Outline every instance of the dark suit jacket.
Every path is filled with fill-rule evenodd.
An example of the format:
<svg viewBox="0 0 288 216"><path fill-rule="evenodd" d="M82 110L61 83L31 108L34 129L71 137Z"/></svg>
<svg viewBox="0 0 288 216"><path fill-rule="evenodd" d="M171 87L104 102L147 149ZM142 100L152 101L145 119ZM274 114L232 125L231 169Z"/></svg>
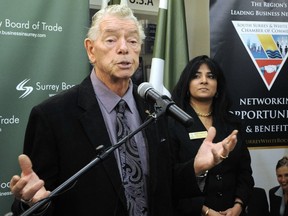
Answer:
<svg viewBox="0 0 288 216"><path fill-rule="evenodd" d="M203 204L217 211L222 211L227 209L233 207L235 198L238 197L247 205L249 198L249 196L253 189L254 183L251 166L250 167L251 160L249 152L246 146L241 140L241 136L239 133L237 144L232 152L230 153L228 158L218 165L209 170L207 177L204 191L201 197L190 199L188 193L186 199L180 199L178 207L179 215L201 215L193 211L196 209L201 209ZM172 140L172 145L177 156L176 160L180 163L188 161L195 156L204 138L194 139L189 139L189 133L192 133L206 131L206 129L190 105L187 104L185 111L194 118L194 123L191 127L185 128L175 121L168 125L171 125L170 133ZM219 142L229 135L236 127L231 124L226 123L226 124L221 123L217 116L213 116L213 125L217 131L215 139L214 137L214 142Z"/></svg>
<svg viewBox="0 0 288 216"><path fill-rule="evenodd" d="M45 101L32 109L25 136L24 151L32 160L34 170L45 182L45 186L49 191L54 189L96 157L96 147L103 144L107 149L111 144L99 106L95 96L90 77L87 77L81 84L70 89ZM91 169L78 179L77 183L69 188L62 194L54 198L46 215L60 216L67 215L71 216L90 215L108 216L119 215L128 215L124 193L114 153L101 163ZM172 215L173 211L172 202L172 191L188 190L197 193L198 189L194 175L193 160L184 165L178 165L175 169L170 153L170 147L166 131L167 126L166 117L160 117L157 121L150 125L145 131L148 142L149 160L150 171L148 181L149 215L162 216ZM148 117L144 110L152 108L151 104L146 104L134 88L134 96L143 122ZM13 212L17 215L20 211L19 203L16 199L13 205ZM172 184L173 181L180 180L184 177L189 183L186 188L183 183L179 184ZM177 179L173 178L173 174L178 175Z"/></svg>
<svg viewBox="0 0 288 216"><path fill-rule="evenodd" d="M270 216L280 216L280 208L282 200L282 197L276 196L275 193L280 187L281 186L278 186L271 188L269 191L270 210ZM287 214L284 214L285 216L288 215L288 209L286 205L285 212Z"/></svg>
<svg viewBox="0 0 288 216"><path fill-rule="evenodd" d="M255 187L254 187L247 206L247 216L269 216L269 207L266 193L264 189L263 188Z"/></svg>

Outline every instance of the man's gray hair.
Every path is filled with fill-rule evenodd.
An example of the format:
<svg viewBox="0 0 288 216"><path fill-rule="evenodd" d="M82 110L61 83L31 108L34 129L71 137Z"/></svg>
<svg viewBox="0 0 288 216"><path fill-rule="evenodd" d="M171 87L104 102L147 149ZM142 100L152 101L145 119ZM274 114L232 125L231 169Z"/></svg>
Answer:
<svg viewBox="0 0 288 216"><path fill-rule="evenodd" d="M116 16L117 17L127 19L134 21L138 28L139 35L142 43L145 38L145 34L142 25L134 15L131 9L126 5L111 5L107 7L102 9L95 13L93 17L92 18L92 23L90 29L88 30L87 37L93 40L96 40L100 32L99 26L104 17L108 15Z"/></svg>

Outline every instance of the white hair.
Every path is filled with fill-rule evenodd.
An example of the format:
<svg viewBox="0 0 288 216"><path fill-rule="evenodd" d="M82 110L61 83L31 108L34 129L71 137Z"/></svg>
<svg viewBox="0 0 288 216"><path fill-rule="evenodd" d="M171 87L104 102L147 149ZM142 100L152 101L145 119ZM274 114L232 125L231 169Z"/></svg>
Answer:
<svg viewBox="0 0 288 216"><path fill-rule="evenodd" d="M99 26L104 17L108 15L116 16L121 18L128 19L134 21L137 27L138 27L138 32L142 43L145 38L145 34L142 25L134 15L131 9L126 5L111 5L107 7L102 9L95 13L93 17L92 18L92 23L90 29L88 30L87 37L93 40L96 40L100 32Z"/></svg>

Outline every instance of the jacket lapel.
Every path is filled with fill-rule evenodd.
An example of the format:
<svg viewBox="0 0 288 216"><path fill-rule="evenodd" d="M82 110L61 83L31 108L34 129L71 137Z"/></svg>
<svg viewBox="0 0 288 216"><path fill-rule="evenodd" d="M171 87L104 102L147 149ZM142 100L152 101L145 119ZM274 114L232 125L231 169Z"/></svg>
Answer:
<svg viewBox="0 0 288 216"><path fill-rule="evenodd" d="M83 114L80 119L81 125L82 123L83 128L89 139L91 144L95 150L95 157L96 155L96 149L99 145L103 145L105 150L112 145L110 140L109 135L105 126L105 123L97 100L95 96L93 87L89 76L80 84L79 95L79 106L84 110ZM114 188L117 192L120 198L124 205L126 205L124 190L122 184L117 164L114 154L115 153L111 153L110 155L101 162L106 173L109 177Z"/></svg>
<svg viewBox="0 0 288 216"><path fill-rule="evenodd" d="M149 156L149 170L148 193L148 197L152 197L153 192L156 191L155 185L156 186L157 184L157 177L158 173L156 168L158 167L157 163L157 159L159 147L158 143L159 139L157 129L157 124L155 120L142 131L147 141L146 146L147 152ZM134 89L133 93L142 122L142 123L146 121L148 119L149 115L150 113L151 115L154 111L154 105L151 103L147 102L138 95L136 87L134 87Z"/></svg>

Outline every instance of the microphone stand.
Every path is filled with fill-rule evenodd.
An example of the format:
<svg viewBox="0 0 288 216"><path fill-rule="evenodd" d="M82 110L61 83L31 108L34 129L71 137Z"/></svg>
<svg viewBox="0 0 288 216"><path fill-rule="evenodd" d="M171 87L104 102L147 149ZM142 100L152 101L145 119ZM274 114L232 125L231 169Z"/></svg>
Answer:
<svg viewBox="0 0 288 216"><path fill-rule="evenodd" d="M130 133L115 144L108 148L89 163L69 178L52 191L49 195L49 196L37 202L32 206L20 215L21 216L27 216L33 213L42 206L43 206L52 200L52 198L56 196L66 188L66 187L74 182L81 176L97 164L102 161L106 158L113 152L129 139L135 135L137 133L148 126L151 123L157 119L157 118L166 113L167 108L171 105L170 103L166 104L160 104L163 106L156 105L157 103L155 105L155 113L151 114L149 118L134 131Z"/></svg>

